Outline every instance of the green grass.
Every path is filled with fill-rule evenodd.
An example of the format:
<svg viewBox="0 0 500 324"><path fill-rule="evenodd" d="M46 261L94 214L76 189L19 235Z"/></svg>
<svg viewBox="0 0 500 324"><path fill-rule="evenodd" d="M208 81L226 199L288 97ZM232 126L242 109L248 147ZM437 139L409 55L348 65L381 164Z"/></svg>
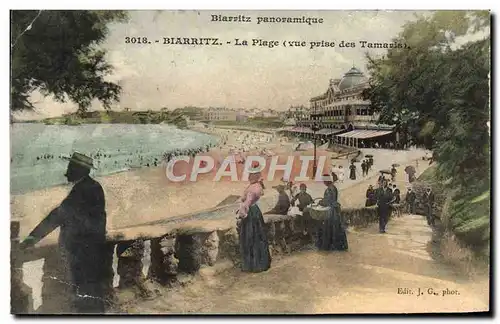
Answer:
<svg viewBox="0 0 500 324"><path fill-rule="evenodd" d="M417 180L425 182L432 186L435 192L443 192L449 196L450 202L443 210L443 214L446 214L450 221L445 224L446 230L454 234L460 242L468 247L473 251L480 254L487 250L485 247L490 243L490 224L491 210L490 205L491 201L490 192L490 185L488 181L478 181L472 185L461 188L448 188L438 176L437 171L437 166L433 166L424 171Z"/></svg>

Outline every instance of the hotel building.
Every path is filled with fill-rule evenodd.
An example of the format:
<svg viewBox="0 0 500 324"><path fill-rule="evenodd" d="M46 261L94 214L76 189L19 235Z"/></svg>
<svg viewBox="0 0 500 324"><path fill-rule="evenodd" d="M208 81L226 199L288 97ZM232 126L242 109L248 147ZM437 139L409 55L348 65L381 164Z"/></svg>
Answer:
<svg viewBox="0 0 500 324"><path fill-rule="evenodd" d="M396 142L398 137L393 131L393 126L376 124L380 116L370 110L370 102L363 98L363 91L369 88L368 78L359 70L353 66L341 79L331 79L325 92L310 99L310 106L307 112L301 111L296 120L296 126L285 128L284 132L298 133L303 138L313 138L313 124L318 129L316 133L321 138L340 144L357 147L364 147L371 146L376 143Z"/></svg>

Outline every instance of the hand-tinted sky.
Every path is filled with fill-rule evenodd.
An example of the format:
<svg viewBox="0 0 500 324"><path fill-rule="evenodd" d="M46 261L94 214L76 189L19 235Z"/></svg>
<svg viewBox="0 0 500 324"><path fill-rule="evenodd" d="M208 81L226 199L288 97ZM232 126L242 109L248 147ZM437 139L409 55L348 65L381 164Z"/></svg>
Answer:
<svg viewBox="0 0 500 324"><path fill-rule="evenodd" d="M171 108L182 107L187 105L204 106L224 106L234 108L251 108L285 110L291 105L307 104L310 97L318 95L325 91L330 78L339 78L354 65L364 71L366 62L364 55L366 49L360 48L359 41L387 42L399 32L406 21L415 19L416 12L402 11L243 11L236 12L223 11L131 11L129 23L111 25L108 40L103 45L108 51L110 63L115 66L115 73L109 78L123 85L121 100L113 109L119 110L128 107L135 110L158 109L165 106ZM235 38L251 40L257 38L281 41L285 40L316 41L351 41L356 43L356 48L285 48L281 45L275 48L226 45L227 40L233 43ZM33 98L38 111L43 116L52 116L75 110L76 106L70 103L60 104L34 93ZM215 46L162 45L162 37L204 37L221 39L225 45ZM323 18L324 22L316 25L298 24L256 24L257 16L301 17L303 16ZM231 23L211 22L211 14L235 15L242 14L252 17L252 23ZM133 37L147 36L151 40L159 39L161 43L149 45L125 44L126 36ZM91 109L102 109L97 101ZM384 50L380 49L370 53L383 54Z"/></svg>

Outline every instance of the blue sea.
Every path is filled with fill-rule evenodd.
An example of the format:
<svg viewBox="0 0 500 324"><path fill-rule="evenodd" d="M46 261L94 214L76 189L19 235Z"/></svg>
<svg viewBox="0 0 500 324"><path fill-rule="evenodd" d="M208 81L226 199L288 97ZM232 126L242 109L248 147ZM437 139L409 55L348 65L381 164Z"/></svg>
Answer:
<svg viewBox="0 0 500 324"><path fill-rule="evenodd" d="M97 169L91 173L95 176L105 175L127 170L131 168L153 166L159 164L164 153L177 149L185 150L194 149L219 142L217 137L188 130L182 130L170 125L149 124L145 125L127 124L91 124L74 126L21 123L11 124L10 132L11 138L11 194L18 194L66 183L64 175L68 162L61 157L69 156L76 151L92 156Z"/></svg>

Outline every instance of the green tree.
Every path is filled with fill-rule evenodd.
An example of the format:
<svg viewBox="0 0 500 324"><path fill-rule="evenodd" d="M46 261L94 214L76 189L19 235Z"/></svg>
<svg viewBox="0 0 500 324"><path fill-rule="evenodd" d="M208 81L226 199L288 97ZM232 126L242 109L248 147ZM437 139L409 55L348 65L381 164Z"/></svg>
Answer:
<svg viewBox="0 0 500 324"><path fill-rule="evenodd" d="M108 33L108 24L114 22L124 22L127 18L127 14L122 11L91 11L87 10L47 11L27 11L13 10L11 16L11 111L16 110L32 109L34 105L28 100L32 91L39 90L45 97L52 94L57 101L62 102L69 100L77 104L80 112L86 111L93 99L97 99L107 108L115 101L119 101L120 86L114 83L105 81L104 77L112 72L112 66L107 63L105 59L106 52L97 46L105 40Z"/></svg>
<svg viewBox="0 0 500 324"><path fill-rule="evenodd" d="M422 17L405 25L402 31L394 40L409 45L409 49L400 48L390 49L384 57L367 56L371 87L366 93L373 109L381 114L379 122L396 125L397 129L410 137L413 142L432 150L437 164L436 177L447 184L451 199L447 212L450 216L449 227L462 241L480 249L488 244L489 236L490 141L487 124L490 119L490 36L458 46L455 41L460 37L489 26L489 12L443 11L430 16Z"/></svg>
<svg viewBox="0 0 500 324"><path fill-rule="evenodd" d="M474 176L484 178L489 172L489 139L486 123L489 119L489 101L490 41L489 36L454 50L453 45L457 37L466 35L468 31L475 30L490 23L484 12L446 11L437 13L430 17L423 17L406 25L401 33L395 40L409 45L410 49L390 49L385 57L377 58L368 56L371 87L367 94L373 109L381 114L380 123L394 124L399 131L408 136L416 143L433 150L440 165L440 175L444 178L466 183Z"/></svg>

